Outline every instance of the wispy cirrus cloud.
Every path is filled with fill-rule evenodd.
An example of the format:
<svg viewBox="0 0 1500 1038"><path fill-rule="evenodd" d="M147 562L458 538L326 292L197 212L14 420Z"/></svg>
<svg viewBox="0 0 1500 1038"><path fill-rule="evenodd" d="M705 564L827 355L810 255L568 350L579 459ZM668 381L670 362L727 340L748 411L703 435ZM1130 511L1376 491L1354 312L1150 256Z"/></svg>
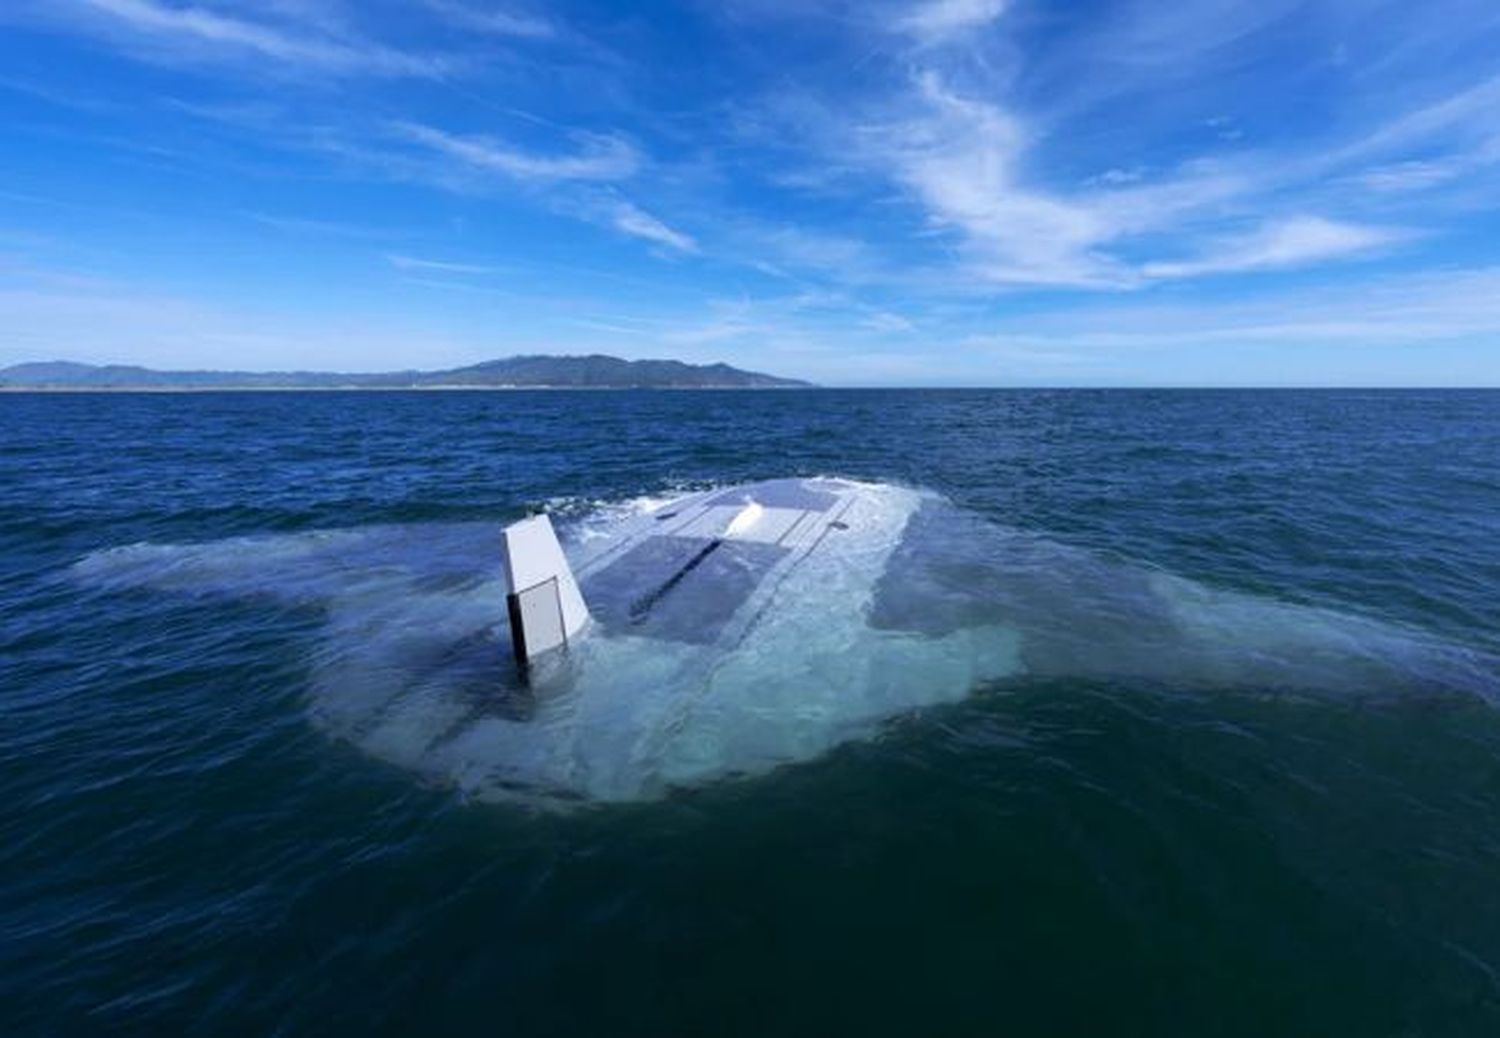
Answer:
<svg viewBox="0 0 1500 1038"><path fill-rule="evenodd" d="M534 40L550 39L558 35L557 25L542 16L521 11L489 6L476 6L456 0L421 0L422 5L456 28L497 36Z"/></svg>
<svg viewBox="0 0 1500 1038"><path fill-rule="evenodd" d="M518 149L494 137L485 135L460 135L422 124L408 122L397 124L395 131L407 140L460 163L472 170L501 174L519 181L614 181L630 178L640 166L640 154L632 144L618 136L579 132L572 135L579 149L571 154L545 155Z"/></svg>
<svg viewBox="0 0 1500 1038"><path fill-rule="evenodd" d="M909 332L914 329L914 324L908 319L900 315L887 311L878 311L868 315L860 322L862 326L873 331L885 333L900 333Z"/></svg>
<svg viewBox="0 0 1500 1038"><path fill-rule="evenodd" d="M632 203L620 202L613 207L611 214L611 223L618 230L628 235L683 253L693 253L699 251L698 243L690 236L674 229Z"/></svg>
<svg viewBox="0 0 1500 1038"><path fill-rule="evenodd" d="M1088 251L1110 235L1098 212L1023 184L1018 162L1027 142L1021 122L997 105L960 96L948 88L939 75L929 71L919 75L917 110L891 125L874 127L867 135L870 157L914 196L936 226L959 232L972 265L988 280L1081 285L1116 279L1103 261Z"/></svg>
<svg viewBox="0 0 1500 1038"><path fill-rule="evenodd" d="M1298 286L1226 300L1168 305L1138 301L1138 296L1127 297L1129 301L997 322L998 328L971 336L970 343L1007 343L1046 348L1092 351L1094 357L1115 349L1163 350L1199 346L1274 346L1294 341L1360 349L1383 344L1424 344L1430 347L1457 340L1500 335L1500 268L1490 266L1412 274L1383 274L1334 288Z"/></svg>
<svg viewBox="0 0 1500 1038"><path fill-rule="evenodd" d="M394 76L437 77L452 69L452 62L444 57L415 54L367 40L341 36L315 25L231 15L207 7L171 5L154 0L57 0L55 4L30 9L45 22L70 31L103 37L145 50L146 56L166 62L197 61L208 59L270 60L283 65L334 73Z"/></svg>
<svg viewBox="0 0 1500 1038"><path fill-rule="evenodd" d="M927 44L940 42L983 27L999 18L1008 7L1008 0L922 0L896 19L894 24L902 32L910 35Z"/></svg>
<svg viewBox="0 0 1500 1038"><path fill-rule="evenodd" d="M1377 194L1404 194L1453 184L1500 164L1500 75L1486 77L1404 113L1397 114L1347 144L1329 150L1318 165L1325 170L1352 170L1346 179Z"/></svg>
<svg viewBox="0 0 1500 1038"><path fill-rule="evenodd" d="M296 216L290 216L252 211L241 214L255 223L289 234L359 241L373 241L388 240L399 237L408 238L412 235L409 230Z"/></svg>
<svg viewBox="0 0 1500 1038"><path fill-rule="evenodd" d="M1330 154L1331 161L1349 161L1388 153L1445 139L1454 147L1491 144L1500 132L1500 75L1491 75L1406 112L1390 118L1350 144L1333 150Z"/></svg>
<svg viewBox="0 0 1500 1038"><path fill-rule="evenodd" d="M1452 158L1441 160L1406 160L1378 166L1365 170L1354 178L1356 182L1372 191L1387 193L1419 191L1449 182L1462 174L1465 170L1466 163Z"/></svg>
<svg viewBox="0 0 1500 1038"><path fill-rule="evenodd" d="M489 275L497 272L498 268L487 265L431 259L393 253L385 256L387 263L396 270L407 271L470 275Z"/></svg>
<svg viewBox="0 0 1500 1038"><path fill-rule="evenodd" d="M621 198L607 185L632 178L645 163L640 150L625 138L609 134L577 132L563 134L574 147L570 152L523 149L494 134L460 134L422 123L402 122L375 128L284 128L285 117L277 108L191 105L174 102L174 106L201 118L256 130L289 147L338 157L353 167L390 180L419 183L465 196L484 196L499 182L525 186L555 212L656 245L669 252L686 255L700 252L699 241L633 202ZM321 221L256 218L263 223L310 230ZM394 257L392 262L417 264L413 257Z"/></svg>
<svg viewBox="0 0 1500 1038"><path fill-rule="evenodd" d="M1389 247L1411 236L1409 232L1394 228L1349 224L1312 216L1298 216L1272 221L1247 233L1230 236L1210 242L1197 257L1185 260L1150 262L1141 268L1147 278L1181 278L1212 274L1291 268L1327 260L1367 254Z"/></svg>
<svg viewBox="0 0 1500 1038"><path fill-rule="evenodd" d="M916 77L916 102L890 121L867 128L862 146L867 160L909 192L935 227L958 235L968 274L986 283L1068 287L1124 287L1139 282L1143 272L1107 250L1125 239L1165 229L1185 217L1222 203L1245 190L1242 178L1211 166L1193 167L1171 179L1155 183L1066 194L1027 182L1024 162L1033 139L1022 120L995 103L960 95L930 70Z"/></svg>
<svg viewBox="0 0 1500 1038"><path fill-rule="evenodd" d="M1486 77L1407 110L1386 103L1395 114L1360 133L1358 120L1288 146L1264 143L1240 100L1209 92L1188 125L1202 128L1195 151L1184 154L1181 131L1154 125L1154 105L1145 106L1140 122L1108 127L1110 164L1066 181L1045 171L1069 165L1071 123L1085 110L1164 88L1188 72L1214 84L1215 64L1255 61L1290 38L1291 28L1314 16L1300 0L1270 0L1262 6L1215 0L1178 9L1140 1L1107 5L1038 62L999 2L909 3L884 23L912 37L903 54L908 82L845 97L839 83L783 93L739 124L760 141L780 143L789 133L810 146L814 157L774 176L777 185L812 197L846 194L863 186L851 167L897 186L921 222L906 233L908 242L945 242L953 249L952 283L1004 290L1133 289L1157 281L1328 265L1392 253L1431 232L1408 207L1399 218L1412 228L1392 228L1378 196L1462 185L1500 158L1500 77ZM1055 77L1080 80L1084 91L1039 109L1034 92ZM977 41L983 29L986 51L929 46L945 32ZM1168 138L1171 162L1149 161L1152 134ZM1466 0L1442 0L1447 16L1476 6ZM879 235L882 251L891 248L893 220ZM837 179L816 175L830 167L841 171ZM1467 207L1482 205L1482 196L1470 194ZM1030 99L1013 88L1027 82Z"/></svg>
<svg viewBox="0 0 1500 1038"><path fill-rule="evenodd" d="M997 286L1110 289L1137 287L1147 282L1290 268L1382 255L1421 236L1418 231L1329 212L1307 211L1310 205L1357 213L1371 209L1357 197L1327 189L1340 170L1355 169L1352 181L1377 193L1426 188L1452 181L1500 159L1500 135L1484 128L1492 117L1479 102L1494 90L1488 83L1389 122L1345 146L1300 156L1243 154L1230 159L1199 159L1151 176L1139 169L1123 175L1116 166L1072 189L1036 182L1028 173L1037 152L1038 133L1023 116L995 101L958 92L940 72L929 68L913 77L911 94L888 104L884 113L864 124L853 149L869 169L901 186L932 227L956 238L962 270L971 279ZM1360 166L1414 146L1429 150L1446 141L1458 150L1429 159Z"/></svg>

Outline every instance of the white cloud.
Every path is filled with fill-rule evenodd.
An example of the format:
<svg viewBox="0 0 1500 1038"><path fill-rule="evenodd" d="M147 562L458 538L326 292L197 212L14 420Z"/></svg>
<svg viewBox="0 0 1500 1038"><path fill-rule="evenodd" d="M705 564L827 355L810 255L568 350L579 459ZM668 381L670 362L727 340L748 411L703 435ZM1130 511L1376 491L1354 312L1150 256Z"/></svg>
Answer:
<svg viewBox="0 0 1500 1038"><path fill-rule="evenodd" d="M1214 243L1198 257L1190 260L1146 263L1141 271L1149 278L1180 278L1211 274L1296 267L1319 261L1369 253L1399 241L1408 235L1396 229L1347 224L1312 216L1300 216L1271 222L1248 234L1224 239Z"/></svg>
<svg viewBox="0 0 1500 1038"><path fill-rule="evenodd" d="M1122 351L1231 346L1345 345L1353 349L1388 344L1418 349L1438 343L1477 338L1488 342L1500 333L1500 266L1405 274L1382 275L1339 286L1301 286L1213 303L1166 305L1151 302L1152 296L1132 296L1127 303L1071 309L1004 321L979 337L989 341L1094 353L1119 359Z"/></svg>
<svg viewBox="0 0 1500 1038"><path fill-rule="evenodd" d="M924 42L933 43L984 27L1000 17L1007 7L1008 0L924 0L895 22L900 30Z"/></svg>
<svg viewBox="0 0 1500 1038"><path fill-rule="evenodd" d="M422 0L425 6L455 26L485 34L526 39L547 39L555 36L557 30L552 23L540 17L498 8L481 8L450 0Z"/></svg>
<svg viewBox="0 0 1500 1038"><path fill-rule="evenodd" d="M774 327L757 315L755 305L746 299L712 301L709 306L710 314L705 319L674 323L674 327L660 333L663 340L679 345L694 346L739 339L751 334L762 335L770 333Z"/></svg>
<svg viewBox="0 0 1500 1038"><path fill-rule="evenodd" d="M1438 157L1397 161L1372 167L1355 175L1353 179L1371 191L1386 194L1425 191L1460 180L1500 161L1500 131L1493 136L1450 149Z"/></svg>
<svg viewBox="0 0 1500 1038"><path fill-rule="evenodd" d="M614 206L611 215L611 224L618 230L629 235L664 246L679 252L690 253L698 251L698 244L692 237L668 226L657 218L628 202L621 202Z"/></svg>
<svg viewBox="0 0 1500 1038"><path fill-rule="evenodd" d="M1092 213L1053 197L1026 189L1018 183L1018 159L1025 146L1025 135L1017 120L996 106L963 98L949 91L937 75L929 72L918 77L923 111L892 128L878 128L869 136L878 161L889 165L894 176L915 194L938 225L957 229L965 236L972 259L995 281L1017 280L1036 283L1079 284L1100 280L1104 275L1084 251L1101 237L1102 230Z"/></svg>
<svg viewBox="0 0 1500 1038"><path fill-rule="evenodd" d="M1410 160L1374 167L1359 175L1356 179L1367 188L1380 192L1402 192L1426 189L1452 180L1463 172L1462 164L1454 161L1432 161Z"/></svg>
<svg viewBox="0 0 1500 1038"><path fill-rule="evenodd" d="M473 169L500 173L520 181L609 181L626 179L635 173L641 162L636 149L621 137L580 132L574 136L581 146L577 153L569 155L537 155L512 148L492 138L479 136L461 136L417 123L402 123L396 128L407 139L460 162Z"/></svg>
<svg viewBox="0 0 1500 1038"><path fill-rule="evenodd" d="M859 138L860 152L869 167L897 181L919 205L931 225L956 237L961 274L982 285L1076 288L1132 288L1148 281L1286 268L1346 259L1396 245L1414 236L1408 231L1303 212L1310 197L1337 210L1342 199L1311 194L1328 167L1322 162L1278 162L1265 158L1228 163L1199 160L1151 181L1139 171L1113 170L1070 193L1032 183L1027 175L1036 145L1033 133L1017 115L996 103L960 94L930 70L917 76L914 98L885 121L868 125ZM1260 227L1252 232L1234 231L1258 216Z"/></svg>
<svg viewBox="0 0 1500 1038"><path fill-rule="evenodd" d="M1260 99L1243 94L1253 75L1271 92L1274 60L1297 64L1280 43L1284 29L1326 30L1302 0L1212 0L1176 6L1141 0L1106 5L1096 18L1065 20L1055 41L995 3L900 0L894 4L835 5L821 25L838 29L862 72L850 81L827 82L811 76L734 109L735 142L762 159L766 181L798 191L810 210L832 198L850 218L814 221L820 233L862 240L860 268L892 275L910 292L952 295L1037 288L1135 289L1157 280L1335 264L1438 233L1455 212L1476 212L1493 194L1480 175L1500 160L1500 75L1443 95L1419 78L1368 71L1386 84L1340 83L1325 100L1336 113L1311 133L1289 133L1254 116ZM813 268L759 249L754 262L769 274L813 276ZM983 48L937 48L922 43L988 26ZM1369 130L1371 113L1391 113L1392 98L1429 99ZM817 273L848 286L852 262L819 263ZM1369 195L1440 187L1429 197L1397 201ZM1384 55L1373 40L1362 40L1361 66ZM915 45L892 44L891 31L910 36ZM1393 19L1430 22L1392 9ZM1143 105L1135 118L1125 103L1136 98ZM1078 166L1105 171L1084 180ZM812 14L788 0L777 8ZM899 206L882 187L899 187ZM880 83L881 71L905 78ZM1398 220L1412 229L1380 226Z"/></svg>
<svg viewBox="0 0 1500 1038"><path fill-rule="evenodd" d="M1242 189L1233 177L1200 170L1163 183L1070 196L1029 186L1023 182L1022 165L1030 140L1020 121L997 105L956 95L935 73L918 77L920 106L914 115L866 134L868 157L911 191L936 225L960 233L969 274L988 283L1088 287L1118 287L1138 281L1138 273L1103 249L1121 238L1160 229L1189 213L1219 202Z"/></svg>
<svg viewBox="0 0 1500 1038"><path fill-rule="evenodd" d="M1115 76L1143 72L1156 77L1164 71L1179 72L1205 63L1223 62L1225 55L1281 19L1287 18L1305 5L1304 0L1194 0L1190 3L1165 3L1156 0L1108 4L1083 32L1087 51L1082 57L1088 65L1101 61L1109 71L1094 69L1095 74L1084 78L1105 80L1100 85L1107 89L1119 85L1108 82Z"/></svg>
<svg viewBox="0 0 1500 1038"><path fill-rule="evenodd" d="M912 331L914 327L911 321L900 315L886 311L879 311L871 314L861 322L862 326L877 332L907 332Z"/></svg>
<svg viewBox="0 0 1500 1038"><path fill-rule="evenodd" d="M1362 158L1428 142L1436 137L1447 135L1458 138L1493 143L1500 128L1500 75L1494 75L1437 101L1390 120L1347 147L1335 151L1332 156L1335 161Z"/></svg>
<svg viewBox="0 0 1500 1038"><path fill-rule="evenodd" d="M209 53L270 59L284 64L316 68L323 71L404 76L436 76L442 74L447 64L440 59L409 54L371 42L340 39L321 31L308 32L230 16L201 7L171 6L151 0L67 0L47 13L67 19L62 23L70 27L110 33L128 32L138 39L166 44L154 57L198 59ZM75 17L66 18L69 9Z"/></svg>
<svg viewBox="0 0 1500 1038"><path fill-rule="evenodd" d="M1145 177L1145 170L1139 167L1128 169L1115 167L1106 170L1090 180L1090 184L1099 184L1114 187L1140 182Z"/></svg>
<svg viewBox="0 0 1500 1038"><path fill-rule="evenodd" d="M399 254L387 254L384 259L394 268L404 271L422 271L459 274L480 275L495 273L497 268L483 265L426 259Z"/></svg>
<svg viewBox="0 0 1500 1038"><path fill-rule="evenodd" d="M290 217L257 212L245 212L244 217L257 223L289 234L306 235L358 241L375 241L410 236L410 230L298 217Z"/></svg>
<svg viewBox="0 0 1500 1038"><path fill-rule="evenodd" d="M840 283L856 283L880 280L891 273L882 268L872 246L865 241L843 234L796 225L772 225L749 228L743 235L741 247L745 254L760 257L756 262L757 269L771 276L794 279L797 273L831 277Z"/></svg>

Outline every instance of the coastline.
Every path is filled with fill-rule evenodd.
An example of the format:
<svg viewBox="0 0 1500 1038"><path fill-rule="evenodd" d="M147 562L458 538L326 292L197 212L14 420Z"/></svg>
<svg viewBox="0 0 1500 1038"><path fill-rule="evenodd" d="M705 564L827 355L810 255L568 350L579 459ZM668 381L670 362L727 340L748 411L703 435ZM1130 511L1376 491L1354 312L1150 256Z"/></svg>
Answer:
<svg viewBox="0 0 1500 1038"><path fill-rule="evenodd" d="M104 394L137 393L166 394L306 392L369 393L414 392L454 392L596 391L601 392L642 391L690 392L705 391L796 391L821 387L814 386L737 386L733 385L673 386L622 385L614 386L564 385L498 385L476 384L379 386L345 385L314 386L298 385L272 386L251 386L227 384L198 386L153 386L131 385L107 386L44 386L0 385L0 394Z"/></svg>

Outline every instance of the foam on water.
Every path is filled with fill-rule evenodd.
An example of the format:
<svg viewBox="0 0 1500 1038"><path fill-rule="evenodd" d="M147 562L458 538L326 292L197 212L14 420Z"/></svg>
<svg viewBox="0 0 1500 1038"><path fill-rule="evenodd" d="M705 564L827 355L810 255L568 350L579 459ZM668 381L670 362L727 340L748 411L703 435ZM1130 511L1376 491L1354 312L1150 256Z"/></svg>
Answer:
<svg viewBox="0 0 1500 1038"><path fill-rule="evenodd" d="M327 619L310 663L309 712L317 724L377 757L485 799L517 797L544 802L629 800L812 758L847 740L871 736L893 717L1026 674L1140 678L1192 689L1233 688L1335 695L1452 691L1492 696L1495 661L1436 639L1369 619L1221 590L1007 529L924 492L880 484L865 487L845 519L850 533L793 569L773 602L732 650L616 634L585 637L523 690L510 669L496 524L424 524L245 538L195 545L135 545L93 554L73 567L76 578L98 586L266 597L321 606ZM643 498L582 509L561 527L570 550L588 552L671 499Z"/></svg>

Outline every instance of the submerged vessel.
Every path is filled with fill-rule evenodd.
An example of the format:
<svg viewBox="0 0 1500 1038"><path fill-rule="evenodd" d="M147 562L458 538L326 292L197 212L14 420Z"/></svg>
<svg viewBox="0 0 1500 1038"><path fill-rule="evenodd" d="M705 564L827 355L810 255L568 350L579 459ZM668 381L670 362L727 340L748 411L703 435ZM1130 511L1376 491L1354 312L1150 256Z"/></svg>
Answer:
<svg viewBox="0 0 1500 1038"><path fill-rule="evenodd" d="M428 523L310 531L183 545L135 544L97 552L74 565L74 576L99 586L249 597L315 611L302 670L307 714L322 730L370 755L478 799L516 800L536 806L640 800L819 757L839 745L876 735L895 718L987 690L1108 688L1111 694L1224 691L1350 699L1462 696L1500 702L1500 662L1481 651L1367 617L1204 585L1151 567L1064 544L958 506L936 493L898 485L817 477L725 486L664 501L595 504L558 525L542 514L498 530L494 523Z"/></svg>
<svg viewBox="0 0 1500 1038"><path fill-rule="evenodd" d="M911 489L836 479L780 479L693 494L563 550L545 514L510 525L502 534L508 629L518 677L526 687L526 710L477 722L450 749L491 763L484 785L513 782L605 799L627 798L724 775L760 772L790 760L814 755L920 703L961 698L979 681L1015 670L1016 637L1005 629L968 627L941 633L889 622L902 612L881 600L900 591L883 577L925 495ZM537 735L550 724L567 724L566 746Z"/></svg>
<svg viewBox="0 0 1500 1038"><path fill-rule="evenodd" d="M742 642L771 607L781 586L809 564L813 571L836 570L850 577L851 562L863 558L863 576L879 576L869 564L890 551L910 512L877 499L871 488L843 480L789 480L783 479L702 493L683 498L619 531L605 543L580 551L576 571L570 566L545 513L511 525L502 532L509 626L514 658L522 675L529 677L534 662L586 635L656 639L729 651Z"/></svg>

